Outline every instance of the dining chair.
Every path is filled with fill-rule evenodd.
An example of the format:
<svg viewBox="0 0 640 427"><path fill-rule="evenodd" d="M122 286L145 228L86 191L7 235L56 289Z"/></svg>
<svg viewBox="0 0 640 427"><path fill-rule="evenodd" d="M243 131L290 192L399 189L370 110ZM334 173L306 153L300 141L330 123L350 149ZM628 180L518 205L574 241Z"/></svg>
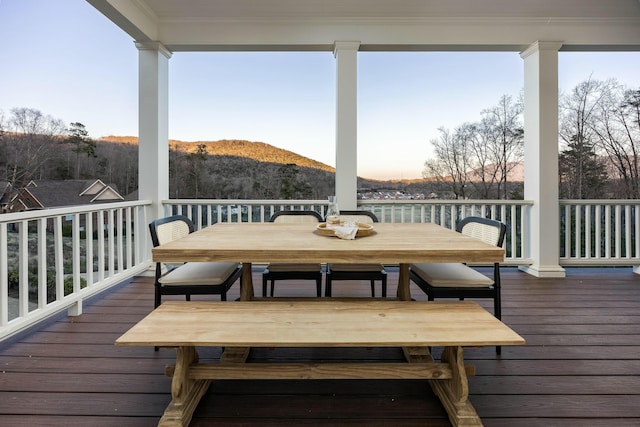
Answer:
<svg viewBox="0 0 640 427"><path fill-rule="evenodd" d="M322 297L322 265L319 263L270 263L263 272L262 297L267 296L267 283L270 282L270 296L274 297L275 280L314 280L316 283L316 291L317 297ZM270 222L277 223L318 223L322 221L322 217L318 212L312 211L279 211L271 216Z"/></svg>
<svg viewBox="0 0 640 427"><path fill-rule="evenodd" d="M326 265L326 275L325 296L329 298L332 294L332 282L335 280L369 280L371 288L371 296L375 298L375 281L380 279L382 297L387 297L387 274L383 265L376 263L361 263L349 264L335 263ZM368 224L374 223L378 223L378 218L373 212L361 210L340 210L340 221L351 221Z"/></svg>
<svg viewBox="0 0 640 427"><path fill-rule="evenodd" d="M226 301L228 289L241 277L241 264L233 262L193 262L174 264L165 264L157 261L155 275L155 307L159 307L163 295L185 295L186 300L191 300L191 295L214 294L220 295L221 301ZM174 215L152 221L149 225L153 247L156 247L186 236L194 231L194 224L188 217L180 215Z"/></svg>
<svg viewBox="0 0 640 427"><path fill-rule="evenodd" d="M493 277L491 278L462 263L415 263L410 265L409 274L410 279L425 292L430 302L437 298L457 298L461 300L468 298L492 298L494 302L494 317L501 319L500 267L500 263L496 262L493 266ZM506 225L500 221L479 217L466 217L457 224L456 231L469 236L477 238L488 243L502 248L506 232ZM496 350L499 355L502 349L496 346Z"/></svg>

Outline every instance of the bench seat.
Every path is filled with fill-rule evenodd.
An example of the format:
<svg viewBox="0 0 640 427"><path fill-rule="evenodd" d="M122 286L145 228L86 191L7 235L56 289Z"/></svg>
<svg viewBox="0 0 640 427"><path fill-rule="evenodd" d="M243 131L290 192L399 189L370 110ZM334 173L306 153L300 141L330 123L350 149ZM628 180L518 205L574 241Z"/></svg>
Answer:
<svg viewBox="0 0 640 427"><path fill-rule="evenodd" d="M165 426L188 425L197 404L212 379L317 379L420 378L427 379L442 402L454 425L483 425L468 400L467 367L463 366L463 346L523 345L525 340L476 303L468 301L444 302L426 302L379 300L318 299L313 301L279 299L274 301L197 302L165 302L117 340L115 345L177 347L176 365L168 368L167 373L173 377L172 400L159 424ZM244 364L250 347L403 347L408 363L336 363ZM199 363L195 346L222 346L226 349L219 362ZM434 361L427 349L431 346L445 346L440 362Z"/></svg>

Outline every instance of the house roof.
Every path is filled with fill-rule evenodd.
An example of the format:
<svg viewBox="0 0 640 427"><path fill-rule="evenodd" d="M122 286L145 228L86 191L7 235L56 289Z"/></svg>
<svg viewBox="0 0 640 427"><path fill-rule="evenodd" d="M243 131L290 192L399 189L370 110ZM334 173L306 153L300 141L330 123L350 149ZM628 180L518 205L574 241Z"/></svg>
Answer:
<svg viewBox="0 0 640 427"><path fill-rule="evenodd" d="M23 190L28 193L33 197L34 201L39 202L42 208L49 208L87 204L111 202L120 201L124 200L113 185L108 185L99 180L59 180L31 181ZM38 208L36 205L30 208Z"/></svg>

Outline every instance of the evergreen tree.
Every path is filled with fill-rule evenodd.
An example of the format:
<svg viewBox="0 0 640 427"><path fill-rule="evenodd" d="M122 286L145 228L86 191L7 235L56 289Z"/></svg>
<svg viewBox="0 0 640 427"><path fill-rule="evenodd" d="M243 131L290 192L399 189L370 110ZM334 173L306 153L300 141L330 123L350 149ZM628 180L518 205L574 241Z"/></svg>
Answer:
<svg viewBox="0 0 640 427"><path fill-rule="evenodd" d="M208 157L208 152L206 144L199 144L195 152L188 154L188 161L190 165L189 177L195 199L201 197L200 190L200 184L203 179L204 167Z"/></svg>
<svg viewBox="0 0 640 427"><path fill-rule="evenodd" d="M593 145L576 135L568 145L567 149L560 153L559 160L560 186L560 193L561 197L573 199L589 199L602 197L604 188L607 181L607 175L604 163L599 160Z"/></svg>
<svg viewBox="0 0 640 427"><path fill-rule="evenodd" d="M96 148L96 141L90 138L85 126L79 122L72 122L68 131L70 136L64 140L64 143L69 144L74 146L72 150L76 155L76 168L74 176L76 179L80 178L80 153L86 153L87 157L97 157Z"/></svg>

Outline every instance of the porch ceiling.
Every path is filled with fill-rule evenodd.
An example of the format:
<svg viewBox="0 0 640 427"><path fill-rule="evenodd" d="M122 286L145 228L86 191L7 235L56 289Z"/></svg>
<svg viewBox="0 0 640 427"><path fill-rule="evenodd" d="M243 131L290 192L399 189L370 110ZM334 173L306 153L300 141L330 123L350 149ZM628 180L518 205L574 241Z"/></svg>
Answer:
<svg viewBox="0 0 640 427"><path fill-rule="evenodd" d="M535 0L295 0L86 0L139 42L158 41L172 51L247 50L332 50L335 40L355 40L361 42L362 50L521 50L537 40L562 41L565 50L640 50L640 0Z"/></svg>

